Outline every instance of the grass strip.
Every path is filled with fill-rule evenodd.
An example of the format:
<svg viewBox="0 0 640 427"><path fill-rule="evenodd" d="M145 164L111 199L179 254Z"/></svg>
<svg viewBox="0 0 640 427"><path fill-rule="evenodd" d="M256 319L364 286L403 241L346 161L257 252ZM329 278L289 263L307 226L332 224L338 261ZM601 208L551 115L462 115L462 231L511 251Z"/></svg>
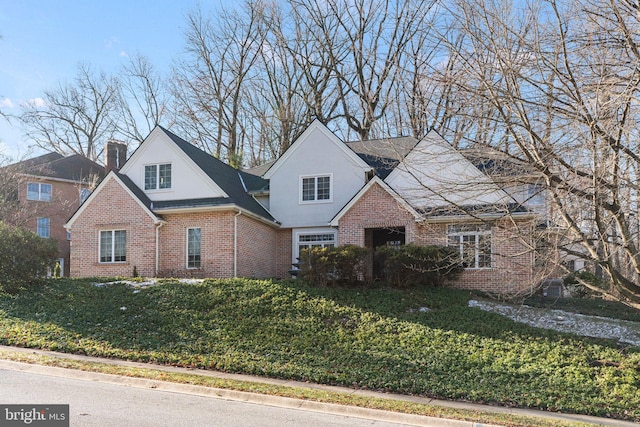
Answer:
<svg viewBox="0 0 640 427"><path fill-rule="evenodd" d="M418 403L393 399L387 399L336 392L256 382L251 382L186 373L171 372L157 369L126 366L97 362L90 362L61 357L0 350L0 359L26 363L106 374L200 386L306 400L315 402L336 404L424 416L476 422L513 427L585 427L596 426L594 424L502 413L452 408L436 405Z"/></svg>

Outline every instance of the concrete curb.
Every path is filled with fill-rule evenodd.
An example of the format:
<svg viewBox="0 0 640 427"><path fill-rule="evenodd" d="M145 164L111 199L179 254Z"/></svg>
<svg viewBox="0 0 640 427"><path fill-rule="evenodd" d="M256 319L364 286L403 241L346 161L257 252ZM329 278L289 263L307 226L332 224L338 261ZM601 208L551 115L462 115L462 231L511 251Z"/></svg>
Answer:
<svg viewBox="0 0 640 427"><path fill-rule="evenodd" d="M453 420L356 407L310 401L292 398L200 386L129 377L39 365L4 360L0 360L0 369L5 369L87 381L93 381L146 389L152 389L175 393L179 393L272 406L331 414L397 423L415 426L454 427L500 427L487 424L483 424L466 421Z"/></svg>
<svg viewBox="0 0 640 427"><path fill-rule="evenodd" d="M142 388L151 388L171 392L193 394L210 397L312 411L421 426L466 427L498 427L487 424L467 421L453 420L341 405L316 402L300 399L200 386L144 379L18 362L0 359L0 368L17 370L89 381L99 381ZM237 374L230 374L221 372L126 361L32 349L0 345L0 352L32 354L82 361L203 376L241 381L329 391L353 395L411 402L444 407L545 418L551 420L580 422L606 426L633 427L639 425L631 422L583 415L555 413L534 410L502 407L455 401L439 400L421 397L377 392L287 380L274 379Z"/></svg>

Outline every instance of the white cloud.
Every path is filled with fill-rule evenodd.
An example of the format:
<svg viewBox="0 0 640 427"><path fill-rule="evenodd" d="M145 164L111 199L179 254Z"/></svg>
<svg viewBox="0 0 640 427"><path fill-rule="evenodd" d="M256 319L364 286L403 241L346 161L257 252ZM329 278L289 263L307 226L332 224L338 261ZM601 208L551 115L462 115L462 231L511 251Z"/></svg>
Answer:
<svg viewBox="0 0 640 427"><path fill-rule="evenodd" d="M37 97L38 98L34 98L27 101L28 103L37 107L44 107L46 104L45 100L43 98Z"/></svg>
<svg viewBox="0 0 640 427"><path fill-rule="evenodd" d="M127 57L128 58L129 56L127 52L125 51L120 51L119 56L123 57Z"/></svg>
<svg viewBox="0 0 640 427"><path fill-rule="evenodd" d="M14 108L14 105L10 98L3 98L5 99L0 99L0 108Z"/></svg>

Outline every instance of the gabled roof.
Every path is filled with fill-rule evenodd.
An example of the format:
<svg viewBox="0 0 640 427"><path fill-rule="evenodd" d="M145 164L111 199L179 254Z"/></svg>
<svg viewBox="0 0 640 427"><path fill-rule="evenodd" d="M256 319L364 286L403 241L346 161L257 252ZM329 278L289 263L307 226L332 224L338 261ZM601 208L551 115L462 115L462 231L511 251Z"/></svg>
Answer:
<svg viewBox="0 0 640 427"><path fill-rule="evenodd" d="M376 175L384 180L389 174L406 156L418 143L417 138L406 136L402 137L346 142L346 145L359 155L367 164L374 168Z"/></svg>
<svg viewBox="0 0 640 427"><path fill-rule="evenodd" d="M477 147L460 150L460 153L482 172L495 178L498 177L508 178L517 177L528 177L538 174L533 166L513 156L507 154L488 146L479 146Z"/></svg>
<svg viewBox="0 0 640 427"><path fill-rule="evenodd" d="M87 182L93 178L102 179L105 175L105 171L104 167L92 161L87 158L76 154L66 157L61 154L55 152L51 152L46 154L22 161L8 166L15 169L17 173L54 179L65 180L79 182Z"/></svg>
<svg viewBox="0 0 640 427"><path fill-rule="evenodd" d="M168 130L158 126L171 140L184 153L214 182L230 197L220 198L209 198L185 200L175 200L159 202L153 202L153 210L195 207L235 205L244 210L267 220L273 223L277 222L267 210L247 192L251 191L260 190L268 185L267 181L254 175L235 169L179 137Z"/></svg>
<svg viewBox="0 0 640 427"><path fill-rule="evenodd" d="M378 185L390 195L413 216L416 221L420 221L422 219L420 213L417 211L409 204L378 176L374 176L370 181L366 183L350 201L335 215L329 223L330 226L339 226L339 220L363 197L373 185Z"/></svg>
<svg viewBox="0 0 640 427"><path fill-rule="evenodd" d="M151 202L145 194L126 176L111 170L107 175L100 183L98 186L80 206L63 227L69 229L83 211L90 205L91 201L99 195L101 190L109 181L113 180L125 190L140 206L155 223L159 223L163 222L162 218L154 213L151 208Z"/></svg>
<svg viewBox="0 0 640 427"><path fill-rule="evenodd" d="M286 163L289 158L293 156L293 153L297 150L304 144L307 137L315 132L320 132L326 136L327 140L333 142L338 149L342 151L346 158L350 160L353 164L363 168L367 168L370 166L365 162L352 150L347 147L342 140L341 140L322 123L316 118L295 141L269 168L263 175L266 179L270 179L276 171Z"/></svg>

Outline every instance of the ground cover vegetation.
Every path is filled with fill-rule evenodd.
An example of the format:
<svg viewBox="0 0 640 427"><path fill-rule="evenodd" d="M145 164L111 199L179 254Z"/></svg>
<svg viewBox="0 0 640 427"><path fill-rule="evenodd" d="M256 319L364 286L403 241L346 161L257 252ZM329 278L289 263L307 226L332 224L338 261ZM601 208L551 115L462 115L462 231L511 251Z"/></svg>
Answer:
<svg viewBox="0 0 640 427"><path fill-rule="evenodd" d="M0 296L0 343L10 345L227 371L445 398L640 420L640 348L619 346L613 341L585 338L529 327L466 305L471 296L468 292L443 288L417 288L411 289L308 287L300 281L214 280L191 284L168 281L153 287L137 288L121 283L97 286L90 281L60 279L31 292Z"/></svg>
<svg viewBox="0 0 640 427"><path fill-rule="evenodd" d="M41 285L48 272L54 273L55 267L55 259L58 253L57 245L54 239L42 238L32 231L21 227L12 227L0 220L0 292L16 293L23 289Z"/></svg>

